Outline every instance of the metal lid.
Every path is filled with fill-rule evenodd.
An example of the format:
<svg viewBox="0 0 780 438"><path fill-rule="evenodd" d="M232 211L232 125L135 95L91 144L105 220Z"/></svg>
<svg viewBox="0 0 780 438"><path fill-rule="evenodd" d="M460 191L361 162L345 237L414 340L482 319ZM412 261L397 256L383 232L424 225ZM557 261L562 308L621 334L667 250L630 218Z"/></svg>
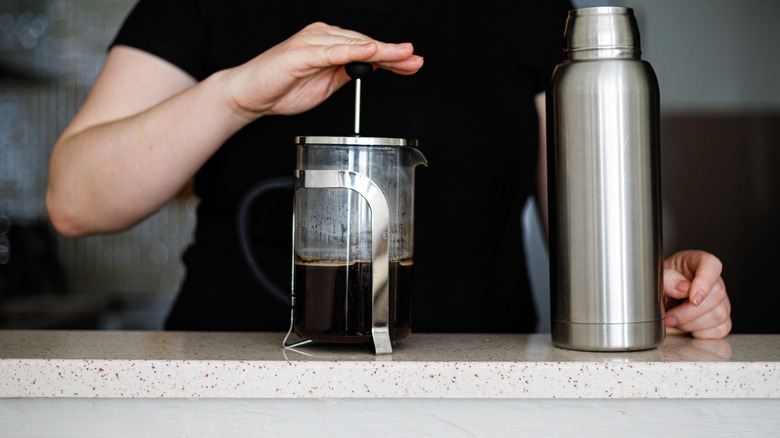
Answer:
<svg viewBox="0 0 780 438"><path fill-rule="evenodd" d="M640 53L640 39L635 17L632 9L623 7L596 7L571 10L568 17L565 33L565 51L571 57L575 56L579 58L604 57L638 57ZM592 51L615 52L611 54L581 53Z"/></svg>
<svg viewBox="0 0 780 438"><path fill-rule="evenodd" d="M297 136L295 139L295 145L335 145L358 146L381 146L404 147L418 147L418 139L393 138L385 137L338 136Z"/></svg>

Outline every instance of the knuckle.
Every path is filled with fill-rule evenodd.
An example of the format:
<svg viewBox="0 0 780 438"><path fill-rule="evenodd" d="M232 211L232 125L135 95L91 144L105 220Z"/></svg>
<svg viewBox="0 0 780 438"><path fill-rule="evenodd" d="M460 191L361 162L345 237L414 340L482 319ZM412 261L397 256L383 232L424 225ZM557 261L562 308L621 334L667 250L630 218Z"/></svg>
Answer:
<svg viewBox="0 0 780 438"><path fill-rule="evenodd" d="M325 54L325 59L326 59L331 63L335 63L338 56L339 47L330 45L329 46L325 46L323 49Z"/></svg>
<svg viewBox="0 0 780 438"><path fill-rule="evenodd" d="M721 339L728 335L731 329L731 320L729 319L723 323L713 327L705 329L694 331L691 333L695 338L700 339Z"/></svg>
<svg viewBox="0 0 780 438"><path fill-rule="evenodd" d="M304 28L304 29L309 30L316 30L323 29L328 27L328 25L321 21L318 21L311 23Z"/></svg>
<svg viewBox="0 0 780 438"><path fill-rule="evenodd" d="M299 31L298 34L299 36L310 37L318 35L325 33L330 26L322 22L314 22L309 24Z"/></svg>
<svg viewBox="0 0 780 438"><path fill-rule="evenodd" d="M723 323L730 319L730 313L728 309L725 305L721 305L716 307L712 311L712 316L716 323Z"/></svg>
<svg viewBox="0 0 780 438"><path fill-rule="evenodd" d="M724 301L726 298L726 292L724 287L723 287L718 283L717 282L710 292L709 295L711 295L713 299L717 300L719 302Z"/></svg>
<svg viewBox="0 0 780 438"><path fill-rule="evenodd" d="M729 334L731 330L732 324L730 319L729 319L724 323L717 327L717 333L719 338L722 338Z"/></svg>
<svg viewBox="0 0 780 438"><path fill-rule="evenodd" d="M723 266L722 262L719 258L712 254L708 253L704 256L706 262L711 265L719 271L722 271Z"/></svg>

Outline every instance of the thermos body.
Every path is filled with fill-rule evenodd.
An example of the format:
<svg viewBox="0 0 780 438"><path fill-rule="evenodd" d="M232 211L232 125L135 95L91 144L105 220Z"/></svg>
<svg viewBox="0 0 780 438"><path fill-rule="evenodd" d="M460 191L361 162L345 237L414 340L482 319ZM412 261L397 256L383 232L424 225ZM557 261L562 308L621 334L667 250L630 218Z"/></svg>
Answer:
<svg viewBox="0 0 780 438"><path fill-rule="evenodd" d="M662 280L663 265L660 178L659 93L657 79L649 64L639 59L638 34L631 10L624 8L593 8L571 11L567 25L568 59L556 68L548 101L550 127L548 155L550 202L551 303L553 343L559 347L582 350L620 351L654 348L664 339ZM601 39L579 40L575 37L591 31L585 26L600 27ZM615 32L630 32L631 36L603 37L610 25ZM617 15L623 18L609 20L594 16Z"/></svg>

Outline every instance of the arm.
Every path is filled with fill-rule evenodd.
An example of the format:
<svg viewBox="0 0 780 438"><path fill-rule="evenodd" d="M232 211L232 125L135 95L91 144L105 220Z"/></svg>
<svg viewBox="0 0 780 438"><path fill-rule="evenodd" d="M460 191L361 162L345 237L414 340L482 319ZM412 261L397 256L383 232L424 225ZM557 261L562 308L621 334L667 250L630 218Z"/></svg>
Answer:
<svg viewBox="0 0 780 438"><path fill-rule="evenodd" d="M144 52L126 47L115 47L109 54L104 66L83 106L55 144L50 163L46 202L53 225L62 234L70 237L92 233L113 231L129 227L158 209L192 176L205 155L212 153L218 146L218 141L240 122L232 113L217 109L227 107L227 102L221 101L216 90L220 77L210 78L195 87L194 79L166 61ZM207 135L222 125L222 130ZM201 125L194 120L207 122Z"/></svg>
<svg viewBox="0 0 780 438"><path fill-rule="evenodd" d="M51 157L46 202L53 225L63 235L72 237L93 233L117 231L131 226L156 211L178 191L228 138L244 126L260 117L273 114L296 114L315 107L348 81L343 65L352 61L366 61L400 74L413 74L422 66L422 58L414 55L412 44L384 44L357 33L316 22L243 65L218 72L199 83L170 63L142 51L120 46L111 50L87 100L56 143Z"/></svg>
<svg viewBox="0 0 780 438"><path fill-rule="evenodd" d="M548 215L548 190L547 171L546 112L546 95L543 91L535 96L535 102L539 123L539 148L537 168L537 180L536 178L537 190L536 201L541 218L545 233L545 237L549 237Z"/></svg>

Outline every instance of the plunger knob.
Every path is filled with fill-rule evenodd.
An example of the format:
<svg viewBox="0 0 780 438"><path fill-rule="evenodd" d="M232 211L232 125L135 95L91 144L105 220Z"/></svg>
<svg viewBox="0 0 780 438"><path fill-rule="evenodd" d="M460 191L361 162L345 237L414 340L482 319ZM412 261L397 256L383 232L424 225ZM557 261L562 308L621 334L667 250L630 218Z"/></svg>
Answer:
<svg viewBox="0 0 780 438"><path fill-rule="evenodd" d="M354 132L357 137L360 133L360 116L361 94L361 81L370 75L373 70L373 66L371 63L363 62L351 62L345 65L345 69L350 78L355 79L355 107Z"/></svg>
<svg viewBox="0 0 780 438"><path fill-rule="evenodd" d="M373 64L366 62L351 62L345 65L346 71L350 78L355 79L365 79L372 73L373 69Z"/></svg>

